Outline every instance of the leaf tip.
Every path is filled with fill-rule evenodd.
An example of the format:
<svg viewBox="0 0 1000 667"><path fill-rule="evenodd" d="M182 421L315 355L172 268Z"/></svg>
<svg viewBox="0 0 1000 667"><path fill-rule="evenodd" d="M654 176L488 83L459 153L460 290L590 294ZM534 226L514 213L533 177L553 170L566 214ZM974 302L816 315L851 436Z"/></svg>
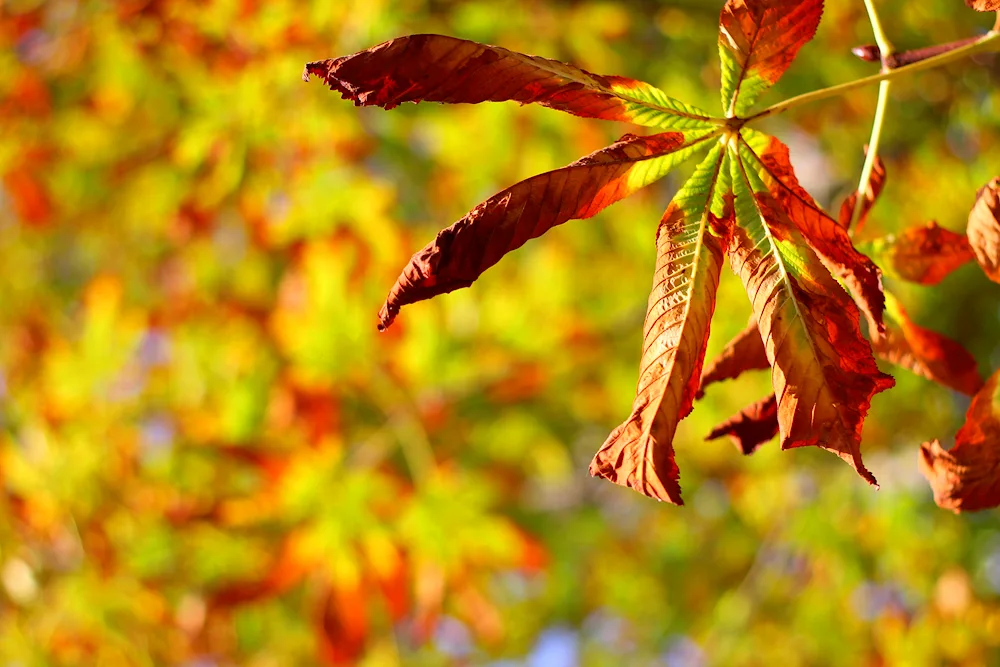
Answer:
<svg viewBox="0 0 1000 667"><path fill-rule="evenodd" d="M378 313L377 330L381 333L387 331L394 321L398 312L398 308L386 302Z"/></svg>
<svg viewBox="0 0 1000 667"><path fill-rule="evenodd" d="M329 66L330 60L323 60L319 61L312 61L305 64L302 74L302 80L305 82L309 82L310 76L314 75L320 78L325 79L329 71Z"/></svg>

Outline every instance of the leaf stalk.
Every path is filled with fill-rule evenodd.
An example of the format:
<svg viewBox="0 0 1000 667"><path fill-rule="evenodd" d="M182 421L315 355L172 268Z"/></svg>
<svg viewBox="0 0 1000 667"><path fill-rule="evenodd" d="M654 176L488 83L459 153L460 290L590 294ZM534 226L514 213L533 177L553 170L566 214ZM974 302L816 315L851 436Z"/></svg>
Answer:
<svg viewBox="0 0 1000 667"><path fill-rule="evenodd" d="M887 80L880 82L878 98L867 152L857 190L857 195L851 217L850 230L856 230L866 198L866 194L877 157L881 134L887 109L891 82Z"/></svg>
<svg viewBox="0 0 1000 667"><path fill-rule="evenodd" d="M880 81L876 109L867 151L858 186L851 218L849 229L855 230L863 210L870 179L877 158L881 134L886 112L891 84L888 80ZM874 0L864 0L874 34L880 53L880 59L882 66L882 72L889 72L892 68L888 61L894 53L894 49L885 32L874 4Z"/></svg>

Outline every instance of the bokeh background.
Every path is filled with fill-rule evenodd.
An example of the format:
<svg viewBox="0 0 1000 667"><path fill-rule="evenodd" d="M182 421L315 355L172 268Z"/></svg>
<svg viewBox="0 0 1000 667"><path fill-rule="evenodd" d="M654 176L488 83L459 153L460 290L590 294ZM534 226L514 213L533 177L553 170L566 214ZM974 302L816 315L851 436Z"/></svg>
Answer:
<svg viewBox="0 0 1000 667"><path fill-rule="evenodd" d="M0 0L0 663L6 665L362 666L845 665L1000 664L1000 525L994 512L959 517L937 509L915 463L921 441L954 437L969 399L897 369L897 388L877 397L864 435L865 460L883 486L876 492L837 458L820 450L780 452L774 442L745 459L726 440L703 442L710 427L767 392L766 372L714 387L680 428L675 442L688 506L676 509L587 475L589 458L631 409L659 216L690 166L591 220L570 222L504 259L472 288L406 308L389 333L377 335L374 314L409 255L484 198L524 177L567 163L633 129L518 105L357 109L317 83L300 82L303 62L354 52L403 33L438 32L566 60L596 72L642 78L703 109L718 110L717 2L362 0L125 0ZM962 231L977 189L1000 169L1000 65L986 57L912 77L896 85L883 144L890 182L863 235L866 239L934 220ZM790 144L801 179L822 203L837 207L859 176L876 90L866 89L771 119L766 128ZM894 285L915 321L964 341L986 371L1000 367L1000 290L970 264L934 288ZM763 103L875 72L849 50L872 39L862 2L831 0L817 36ZM896 46L910 48L981 33L993 22L955 0L879 1ZM725 272L708 354L744 327L751 309L738 280Z"/></svg>

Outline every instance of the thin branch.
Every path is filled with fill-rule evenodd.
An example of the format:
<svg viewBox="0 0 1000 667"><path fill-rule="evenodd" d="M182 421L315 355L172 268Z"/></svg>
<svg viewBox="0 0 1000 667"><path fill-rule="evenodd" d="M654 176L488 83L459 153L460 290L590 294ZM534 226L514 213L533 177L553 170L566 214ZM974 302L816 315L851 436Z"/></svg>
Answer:
<svg viewBox="0 0 1000 667"><path fill-rule="evenodd" d="M931 58L892 70L790 98L771 106L747 118L748 123L768 116L775 115L808 103L842 95L848 92L873 84L905 77L913 73L941 66L981 52L1000 49L1000 31L992 31L965 46Z"/></svg>

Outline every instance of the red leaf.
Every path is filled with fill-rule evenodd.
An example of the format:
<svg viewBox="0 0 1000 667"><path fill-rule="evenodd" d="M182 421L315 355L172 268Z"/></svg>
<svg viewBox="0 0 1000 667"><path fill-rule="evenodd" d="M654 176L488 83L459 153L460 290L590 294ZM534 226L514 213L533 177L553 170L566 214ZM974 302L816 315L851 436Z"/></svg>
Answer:
<svg viewBox="0 0 1000 667"><path fill-rule="evenodd" d="M846 230L826 214L799 183L792 167L788 147L772 136L768 147L759 155L754 154L764 171L765 180L771 193L810 245L819 255L829 270L843 280L865 314L873 331L881 332L885 329L882 317L884 306L881 273L876 265L870 259L855 248ZM754 150L744 141L745 147Z"/></svg>
<svg viewBox="0 0 1000 667"><path fill-rule="evenodd" d="M722 63L722 102L728 116L743 116L764 90L779 80L791 64L800 49L814 36L823 12L823 0L728 0L720 14L719 50Z"/></svg>
<svg viewBox="0 0 1000 667"><path fill-rule="evenodd" d="M936 502L940 507L958 512L982 510L1000 505L1000 371L997 371L974 397L966 416L966 421L956 436L956 445L950 450L944 450L938 440L922 443L919 460L921 471L931 484Z"/></svg>
<svg viewBox="0 0 1000 667"><path fill-rule="evenodd" d="M269 568L262 578L241 581L229 584L214 593L209 601L212 608L226 608L239 606L282 595L304 578L312 565L304 561L299 553L296 536L292 534L284 541Z"/></svg>
<svg viewBox="0 0 1000 667"><path fill-rule="evenodd" d="M967 231L968 239L980 265L991 280L1000 283L1000 177L996 177L979 191L976 202L970 214Z"/></svg>
<svg viewBox="0 0 1000 667"><path fill-rule="evenodd" d="M319 600L315 621L319 645L319 652L325 664L333 666L357 664L357 660L364 651L368 635L367 599L368 595L361 585L339 584L323 593Z"/></svg>
<svg viewBox="0 0 1000 667"><path fill-rule="evenodd" d="M695 173L670 203L661 221L657 234L657 261L644 327L644 340L640 376L631 416L612 432L591 463L590 472L654 498L682 505L678 468L674 459L673 439L678 422L690 412L699 381L723 258L722 241L712 229L726 213L720 206L721 199L716 198L716 189L725 161L721 147L716 147L699 166Z"/></svg>
<svg viewBox="0 0 1000 667"><path fill-rule="evenodd" d="M885 337L872 343L875 353L887 361L901 366L921 376L968 395L974 395L984 385L976 360L962 345L947 337L914 324L908 317L905 311L891 293L887 293L887 333Z"/></svg>
<svg viewBox="0 0 1000 667"><path fill-rule="evenodd" d="M454 224L438 233L435 239L412 257L390 292L379 314L379 331L389 327L402 306L471 285L484 271L498 262L504 255L567 220L588 218L665 174L668 168L688 154L684 149L704 139L686 142L682 133L664 133L643 137L626 135L613 145L589 155L566 167L527 179L491 197Z"/></svg>
<svg viewBox="0 0 1000 667"><path fill-rule="evenodd" d="M940 227L933 221L924 226L912 228L897 236L890 236L875 240L870 245L871 251L880 265L900 279L926 285L935 285L956 269L975 258L967 236Z"/></svg>
<svg viewBox="0 0 1000 667"><path fill-rule="evenodd" d="M329 86L360 106L372 105L390 109L404 102L474 103L513 100L523 104L536 103L579 116L662 127L687 127L702 125L709 120L708 114L672 99L649 84L619 76L601 76L558 61L513 52L503 48L439 35L422 34L400 37L348 56L308 63L302 75L307 82L310 74L322 78Z"/></svg>
<svg viewBox="0 0 1000 667"><path fill-rule="evenodd" d="M778 412L778 407L776 395L771 395L745 408L738 414L719 425L709 433L705 440L713 440L728 434L739 450L745 455L752 454L763 444L769 441L779 433Z"/></svg>
<svg viewBox="0 0 1000 667"><path fill-rule="evenodd" d="M865 190L861 208L861 212L854 233L860 232L870 211L884 188L886 176L885 165L880 157L876 156L873 169ZM852 219L858 196L858 192L855 189L843 203L840 209L838 223L846 230L850 229Z"/></svg>
<svg viewBox="0 0 1000 667"><path fill-rule="evenodd" d="M39 178L27 169L22 168L7 172L3 178L3 183L12 201L17 217L26 225L38 227L44 226L51 220L53 209L52 203L47 191Z"/></svg>
<svg viewBox="0 0 1000 667"><path fill-rule="evenodd" d="M739 377L744 371L764 369L769 368L767 356L756 320L751 318L750 323L728 343L719 355L704 368L702 375L698 399L702 396L709 385L718 382Z"/></svg>

